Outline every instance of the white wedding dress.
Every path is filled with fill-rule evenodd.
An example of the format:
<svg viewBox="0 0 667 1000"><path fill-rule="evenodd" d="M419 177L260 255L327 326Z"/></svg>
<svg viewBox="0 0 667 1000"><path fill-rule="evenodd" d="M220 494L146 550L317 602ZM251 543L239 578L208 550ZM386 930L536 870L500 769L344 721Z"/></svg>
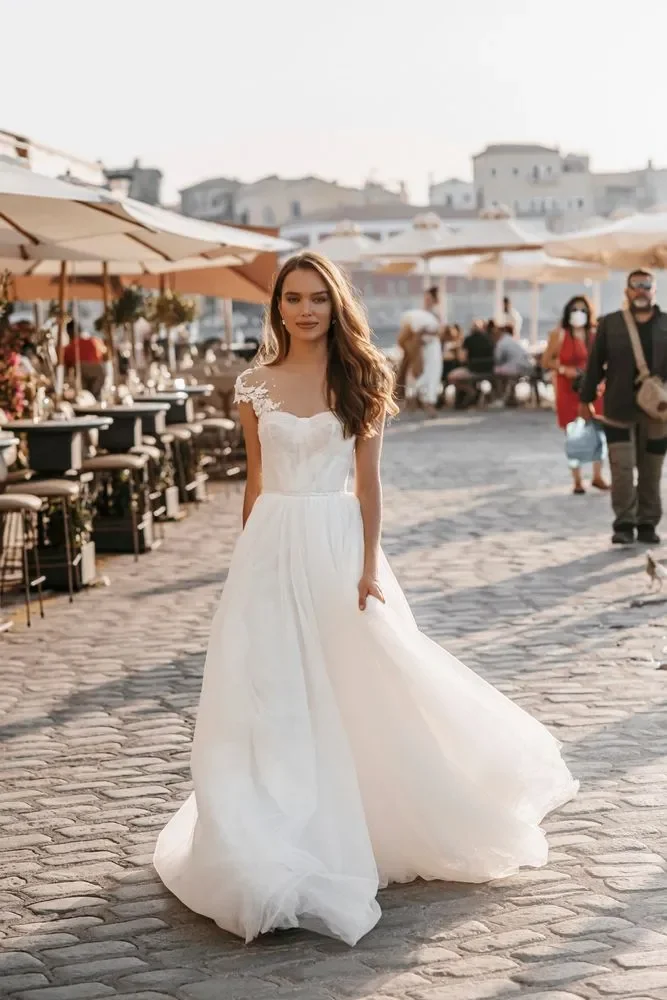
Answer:
<svg viewBox="0 0 667 1000"><path fill-rule="evenodd" d="M546 813L573 797L578 787L562 760L557 740L539 723L419 631L404 596L384 556L379 570L385 605L370 597L366 612L359 611L357 589L363 562L362 523L358 499L346 489L355 447L331 411L303 419L283 410L253 373L237 381L237 398L252 402L259 419L264 490L256 502L234 552L220 604L213 621L192 752L193 792L159 835L153 862L163 882L186 906L247 941L276 928L303 927L356 943L382 916L376 897L379 887L416 878L480 882L546 863L548 847L539 823Z"/></svg>

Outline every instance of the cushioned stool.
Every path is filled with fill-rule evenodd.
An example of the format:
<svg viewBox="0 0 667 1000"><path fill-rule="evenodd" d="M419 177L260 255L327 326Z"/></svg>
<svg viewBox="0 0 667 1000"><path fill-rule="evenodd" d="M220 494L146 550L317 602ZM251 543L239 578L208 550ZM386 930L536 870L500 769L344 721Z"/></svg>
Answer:
<svg viewBox="0 0 667 1000"><path fill-rule="evenodd" d="M31 479L27 485L30 494L53 503L59 504L62 512L65 553L69 600L73 602L75 560L73 556L72 539L70 532L71 514L71 507L80 497L80 486L77 480L55 479ZM26 484L14 483L7 486L5 495L17 495L26 491ZM76 561L81 558L77 554Z"/></svg>
<svg viewBox="0 0 667 1000"><path fill-rule="evenodd" d="M7 576L13 572L21 572L23 579L27 625L31 627L31 588L37 586L40 616L44 617L42 594L42 585L44 578L40 572L38 551L36 543L35 516L41 511L43 504L42 499L26 492L9 494L3 493L0 497L0 604L4 595ZM29 548L33 550L35 558L36 577L31 579L28 555Z"/></svg>
<svg viewBox="0 0 667 1000"><path fill-rule="evenodd" d="M111 496L118 485L117 478L119 473L128 473L129 493L129 510L131 522L132 548L136 561L140 552L139 531L143 531L143 540L144 550L149 550L152 546L152 515L148 491L147 476L148 454L102 454L83 461L83 471L93 473L95 477L98 512L95 524L95 535L97 547L102 551L126 551L111 545L111 535L125 533L122 515L100 513L99 496L103 492ZM118 522L114 527L112 521Z"/></svg>

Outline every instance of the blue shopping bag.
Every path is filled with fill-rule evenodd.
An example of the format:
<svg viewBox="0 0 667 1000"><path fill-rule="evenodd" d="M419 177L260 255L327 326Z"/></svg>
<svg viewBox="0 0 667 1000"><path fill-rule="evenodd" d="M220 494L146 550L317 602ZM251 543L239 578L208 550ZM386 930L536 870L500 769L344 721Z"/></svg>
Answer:
<svg viewBox="0 0 667 1000"><path fill-rule="evenodd" d="M607 455L606 437L600 425L595 421L586 421L581 418L577 418L566 427L566 454L570 467L575 468L583 464L590 464L594 462L603 461Z"/></svg>

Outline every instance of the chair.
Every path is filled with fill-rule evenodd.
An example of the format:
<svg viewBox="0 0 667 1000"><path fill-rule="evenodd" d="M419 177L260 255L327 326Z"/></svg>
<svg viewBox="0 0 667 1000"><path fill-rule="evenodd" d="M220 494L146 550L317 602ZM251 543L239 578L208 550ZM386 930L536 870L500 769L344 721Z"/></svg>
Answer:
<svg viewBox="0 0 667 1000"><path fill-rule="evenodd" d="M234 421L225 417L213 416L203 418L200 422L203 429L203 433L200 439L200 449L211 458L211 473L216 475L220 478L228 480L241 475L242 469L241 465L234 461L234 449L237 426Z"/></svg>
<svg viewBox="0 0 667 1000"><path fill-rule="evenodd" d="M152 514L147 479L148 454L107 454L85 459L83 463L83 472L93 472L95 479L96 513L94 535L97 548L101 551L126 551L124 537L128 530L127 516L128 512L134 558L137 562L142 546L144 551L150 550L153 544L152 529ZM126 510L123 505L121 476L127 473L128 493ZM114 536L121 536L115 541Z"/></svg>
<svg viewBox="0 0 667 1000"><path fill-rule="evenodd" d="M5 592L5 584L9 574L18 571L22 572L27 625L31 627L31 588L37 586L40 616L44 617L42 590L43 577L40 570L38 549L36 543L35 516L42 510L43 502L39 497L26 493L16 493L9 495L3 493L0 497L0 604ZM29 547L34 552L36 576L31 579L28 555Z"/></svg>
<svg viewBox="0 0 667 1000"><path fill-rule="evenodd" d="M28 483L28 488L31 495L47 501L61 510L63 519L63 530L67 581L70 604L73 600L74 590L74 571L81 559L81 554L73 555L71 528L72 519L71 515L73 506L80 497L81 489L78 480L56 479L30 479ZM26 483L9 483L4 495L15 496L24 494L26 489Z"/></svg>

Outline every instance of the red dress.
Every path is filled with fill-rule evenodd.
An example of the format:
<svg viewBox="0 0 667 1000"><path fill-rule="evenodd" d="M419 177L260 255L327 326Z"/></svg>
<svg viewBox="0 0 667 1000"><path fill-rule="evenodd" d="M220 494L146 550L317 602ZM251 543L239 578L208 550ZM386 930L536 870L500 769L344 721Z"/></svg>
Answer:
<svg viewBox="0 0 667 1000"><path fill-rule="evenodd" d="M579 397L572 387L572 379L558 373L556 380L556 405L557 421L560 428L565 429L567 425L576 419L578 414ZM572 335L566 331L561 331L561 344L558 360L560 366L576 368L581 371L585 370L587 364L589 351L585 341ZM602 413L603 401L600 395L595 404L595 412Z"/></svg>

